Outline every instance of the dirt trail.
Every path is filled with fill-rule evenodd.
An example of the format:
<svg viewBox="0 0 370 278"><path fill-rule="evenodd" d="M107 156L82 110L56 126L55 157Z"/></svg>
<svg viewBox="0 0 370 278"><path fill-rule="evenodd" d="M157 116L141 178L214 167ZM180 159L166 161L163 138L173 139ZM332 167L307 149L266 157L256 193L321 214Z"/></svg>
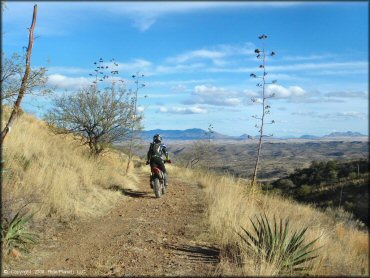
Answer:
<svg viewBox="0 0 370 278"><path fill-rule="evenodd" d="M195 184L185 183L173 177L167 194L160 199L156 199L153 192L148 183L148 175L140 175L140 187L137 191L129 190L122 191L126 198L106 215L87 222L82 222L71 225L68 229L48 237L48 241L35 249L39 250L37 255L21 266L13 266L18 270L31 270L33 274L58 275L104 275L133 276L149 275L154 276L203 276L212 275L215 271L219 256L219 251L206 242L202 242L199 238L206 238L206 226L204 222L204 210L203 191Z"/></svg>

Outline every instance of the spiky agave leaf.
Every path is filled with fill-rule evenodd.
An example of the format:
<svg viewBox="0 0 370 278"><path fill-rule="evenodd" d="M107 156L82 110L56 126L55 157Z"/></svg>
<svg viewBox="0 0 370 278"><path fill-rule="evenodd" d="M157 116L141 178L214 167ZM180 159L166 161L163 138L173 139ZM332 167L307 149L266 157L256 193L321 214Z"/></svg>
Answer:
<svg viewBox="0 0 370 278"><path fill-rule="evenodd" d="M3 247L7 249L18 248L27 251L29 245L37 242L37 235L28 231L25 225L29 222L33 215L33 214L26 216L20 216L20 211L15 215L10 222L6 221L6 225L3 227L1 227L2 233L2 237Z"/></svg>
<svg viewBox="0 0 370 278"><path fill-rule="evenodd" d="M250 220L254 231L249 231L242 227L241 227L245 234L246 235L238 234L247 245L249 249L261 258L270 263L277 263L280 267L280 272L289 271L305 271L310 268L302 266L303 264L313 260L319 256L314 254L320 248L312 249L313 245L319 238L305 244L305 234L308 228L308 226L294 232L290 237L288 236L289 226L289 219L285 219L284 223L281 217L278 223L275 216L273 218L273 223L271 226L270 222L265 213L262 215L256 217L254 222L251 218Z"/></svg>

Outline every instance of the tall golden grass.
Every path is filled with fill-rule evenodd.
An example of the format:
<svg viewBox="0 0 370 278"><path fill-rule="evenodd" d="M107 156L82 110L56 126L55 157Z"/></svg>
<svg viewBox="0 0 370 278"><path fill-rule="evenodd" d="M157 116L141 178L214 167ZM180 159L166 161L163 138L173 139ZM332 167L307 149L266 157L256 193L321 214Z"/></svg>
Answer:
<svg viewBox="0 0 370 278"><path fill-rule="evenodd" d="M308 226L305 239L309 242L319 237L314 247L323 246L316 253L320 256L311 263L312 270L308 274L313 275L369 275L369 242L368 233L357 229L355 225L348 224L320 211L309 205L303 205L276 195L269 195L258 192L247 192L249 181L238 179L231 176L219 176L205 172L178 168L172 166L169 170L171 174L186 180L193 180L203 187L206 194L208 223L213 240L217 241L221 247L222 260L216 274L228 275L267 276L279 274L279 266L263 262L256 264L256 259L246 251L246 247L237 233L241 231L240 226L252 231L250 219L263 212L271 219L275 216L279 218L289 218L291 223L291 231L298 230Z"/></svg>
<svg viewBox="0 0 370 278"><path fill-rule="evenodd" d="M134 174L125 175L125 158L118 152L111 152L100 158L92 158L86 147L82 146L70 136L56 136L47 127L45 122L41 121L30 115L23 114L17 121L5 140L3 148L3 160L5 160L2 185L3 207L6 210L16 211L26 204L31 211L35 213L35 218L43 219L48 216L60 219L82 218L100 215L110 209L122 196L118 191L108 190L111 186L131 188L135 188L136 178ZM3 108L3 124L9 114L9 110Z"/></svg>

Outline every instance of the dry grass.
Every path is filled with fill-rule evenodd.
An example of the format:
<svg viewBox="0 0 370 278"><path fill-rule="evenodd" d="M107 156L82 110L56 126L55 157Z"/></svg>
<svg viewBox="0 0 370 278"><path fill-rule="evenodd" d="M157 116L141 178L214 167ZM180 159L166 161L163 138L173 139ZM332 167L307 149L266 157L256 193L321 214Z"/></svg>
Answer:
<svg viewBox="0 0 370 278"><path fill-rule="evenodd" d="M57 136L51 133L45 123L27 114L23 114L17 121L5 140L3 151L3 159L5 160L2 186L3 200L3 209L12 214L22 206L29 203L28 208L35 212L35 219L42 219L48 216L59 219L68 219L89 217L99 215L110 209L122 196L118 191L107 190L111 186L128 187L135 188L136 178L133 174L125 175L125 160L118 152L110 153L96 160L90 157L86 148L81 146L69 136ZM8 115L7 111L3 110L3 119Z"/></svg>
<svg viewBox="0 0 370 278"><path fill-rule="evenodd" d="M357 230L355 226L340 222L336 219L308 205L303 205L275 195L266 195L257 191L253 193L247 192L246 187L250 182L230 177L213 175L209 173L195 172L188 169L173 168L171 173L187 180L194 178L204 189L206 193L208 206L208 220L211 234L220 245L223 255L217 274L227 275L270 276L279 274L279 266L263 262L256 264L252 255L247 252L237 233L241 226L251 230L250 219L264 211L270 220L274 215L278 218L289 218L291 222L291 230L297 230L307 226L306 238L308 242L320 237L315 246L324 246L318 250L319 258L312 263L311 275L368 275L369 243L368 233Z"/></svg>

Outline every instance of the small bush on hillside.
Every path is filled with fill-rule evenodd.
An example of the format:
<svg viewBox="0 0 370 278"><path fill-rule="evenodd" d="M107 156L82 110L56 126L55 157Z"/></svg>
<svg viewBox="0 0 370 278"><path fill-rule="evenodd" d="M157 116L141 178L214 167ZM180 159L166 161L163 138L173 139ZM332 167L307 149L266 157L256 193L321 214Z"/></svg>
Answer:
<svg viewBox="0 0 370 278"><path fill-rule="evenodd" d="M312 187L309 185L303 185L299 190L299 195L302 196L306 196L312 193Z"/></svg>
<svg viewBox="0 0 370 278"><path fill-rule="evenodd" d="M294 232L289 236L289 218L284 221L281 218L278 223L275 217L272 226L270 223L265 213L264 216L256 217L256 221L250 220L254 229L254 233L242 228L244 235L238 234L247 245L249 250L256 255L256 257L259 263L264 262L273 264L279 268L279 272L282 273L302 271L306 271L310 269L306 263L314 259L319 256L313 253L319 248L312 249L313 244L318 240L318 238L308 243L305 243L305 233L308 228L306 227Z"/></svg>
<svg viewBox="0 0 370 278"><path fill-rule="evenodd" d="M280 188L285 189L295 188L297 186L291 181L293 180L287 179L280 179L282 180L277 180L279 181L275 184Z"/></svg>

